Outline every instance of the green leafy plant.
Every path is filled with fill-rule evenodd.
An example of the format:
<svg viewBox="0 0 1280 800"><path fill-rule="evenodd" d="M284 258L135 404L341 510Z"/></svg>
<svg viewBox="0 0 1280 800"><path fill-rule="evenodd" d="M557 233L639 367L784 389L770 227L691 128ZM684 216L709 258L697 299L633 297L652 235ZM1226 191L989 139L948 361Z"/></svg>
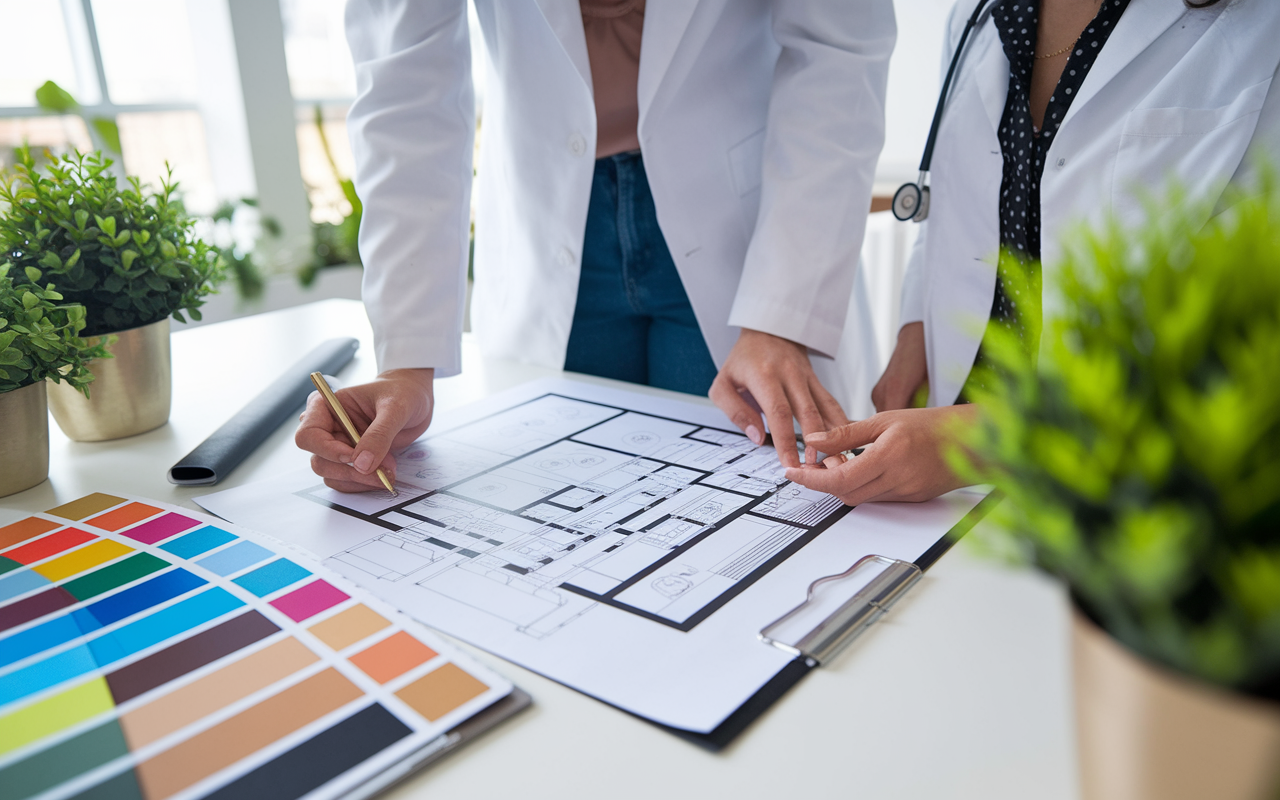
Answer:
<svg viewBox="0 0 1280 800"><path fill-rule="evenodd" d="M112 118L87 115L74 96L52 81L47 81L35 91L35 98L39 107L43 110L58 114L76 114L82 117L97 148L111 152L118 156L123 153L117 124Z"/></svg>
<svg viewBox="0 0 1280 800"><path fill-rule="evenodd" d="M1124 645L1155 662L1226 687L1280 700L1280 332L1280 187L1267 176L1255 196L1237 196L1227 212L1202 225L1207 209L1196 209L1178 196L1165 207L1149 206L1149 222L1138 232L1112 224L1096 234L1082 231L1065 260L1058 285L1060 315L1046 318L1038 366L1010 332L991 329L985 342L993 364L973 394L984 412L963 453L952 453L955 466L976 481L993 483L1008 495L996 512L1005 532L997 545L1065 579L1079 605Z"/></svg>
<svg viewBox="0 0 1280 800"><path fill-rule="evenodd" d="M358 236L362 215L362 203L356 192L353 180L343 176L334 156L324 128L323 108L318 104L314 107L313 120L323 150L333 175L352 210L338 223L320 222L312 225L313 240L312 259L299 270L298 279L302 286L307 287L313 285L320 271L328 267L361 263L358 247Z"/></svg>
<svg viewBox="0 0 1280 800"><path fill-rule="evenodd" d="M170 174L156 191L143 187L137 178L130 178L122 188L108 171L112 162L99 154L71 153L55 158L38 170L29 150L23 149L13 174L0 181L0 198L9 206L0 217L0 258L22 270L33 266L55 282L68 301L86 307L86 337L152 324L171 315L184 323L183 310L200 320L201 301L225 279L226 269L216 250L193 235L194 219L185 213Z"/></svg>
<svg viewBox="0 0 1280 800"><path fill-rule="evenodd" d="M109 357L102 342L90 347L79 335L85 324L85 311L82 306L57 302L64 299L51 283L40 286L41 274L39 269L26 267L24 285L16 285L10 276L11 264L0 265L0 393L9 392L46 379L67 382L88 396L88 385L94 378L85 365L94 358Z"/></svg>

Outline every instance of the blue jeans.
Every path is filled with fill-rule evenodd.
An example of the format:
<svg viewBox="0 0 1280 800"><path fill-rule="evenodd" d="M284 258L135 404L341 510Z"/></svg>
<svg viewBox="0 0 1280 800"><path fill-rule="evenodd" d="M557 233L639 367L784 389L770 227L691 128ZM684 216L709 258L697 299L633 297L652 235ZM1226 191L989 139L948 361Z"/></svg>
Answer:
<svg viewBox="0 0 1280 800"><path fill-rule="evenodd" d="M658 224L655 208L640 153L634 152L605 157L596 161L585 235L577 300L564 369L694 394L706 395L717 372Z"/></svg>

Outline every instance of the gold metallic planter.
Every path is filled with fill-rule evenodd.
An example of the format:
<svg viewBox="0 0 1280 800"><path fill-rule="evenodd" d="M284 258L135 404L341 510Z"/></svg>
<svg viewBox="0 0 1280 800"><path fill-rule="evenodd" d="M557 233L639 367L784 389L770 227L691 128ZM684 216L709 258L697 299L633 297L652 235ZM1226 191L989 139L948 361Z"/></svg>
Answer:
<svg viewBox="0 0 1280 800"><path fill-rule="evenodd" d="M171 405L172 379L168 317L153 324L116 333L117 341L108 348L115 358L95 360L88 365L95 378L89 386L91 397L87 399L66 383L49 385L49 407L62 430L71 439L84 442L111 440L139 434L161 426L168 420ZM105 337L94 337L89 341L96 342Z"/></svg>
<svg viewBox="0 0 1280 800"><path fill-rule="evenodd" d="M1082 799L1093 800L1270 800L1280 797L1280 705L1235 694L1177 675L1141 660L1077 611L1073 614L1072 637L1076 711Z"/></svg>
<svg viewBox="0 0 1280 800"><path fill-rule="evenodd" d="M0 393L0 497L14 494L37 485L48 477L49 452L48 411L44 381L9 392Z"/></svg>

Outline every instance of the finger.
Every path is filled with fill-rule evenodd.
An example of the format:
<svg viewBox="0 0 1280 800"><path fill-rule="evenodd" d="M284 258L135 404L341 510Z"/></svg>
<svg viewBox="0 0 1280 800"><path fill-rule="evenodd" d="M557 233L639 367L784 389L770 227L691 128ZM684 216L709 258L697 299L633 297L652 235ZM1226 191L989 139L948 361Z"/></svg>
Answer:
<svg viewBox="0 0 1280 800"><path fill-rule="evenodd" d="M825 453L838 453L867 445L875 441L883 431L885 423L879 414L867 419L854 422L823 432L816 433L806 438L806 444L810 444Z"/></svg>
<svg viewBox="0 0 1280 800"><path fill-rule="evenodd" d="M802 375L797 382L784 382L783 387L792 414L799 423L803 435L826 430L831 426L825 424L817 403L811 392L811 385Z"/></svg>
<svg viewBox="0 0 1280 800"><path fill-rule="evenodd" d="M751 393L759 403L762 409L780 461L784 467L799 467L800 460L797 453L792 410L784 390L777 383L766 383L752 389Z"/></svg>
<svg viewBox="0 0 1280 800"><path fill-rule="evenodd" d="M375 408L375 416L366 428L354 450L353 465L358 472L366 476L374 474L379 465L385 467L392 445L396 437L405 426L412 412L410 405L402 399L394 396L380 398Z"/></svg>
<svg viewBox="0 0 1280 800"><path fill-rule="evenodd" d="M384 488L376 475L365 475L358 472L353 467L329 461L314 455L311 460L311 468L319 476L329 481L343 484L360 485L360 489L342 489L342 491L365 491Z"/></svg>
<svg viewBox="0 0 1280 800"><path fill-rule="evenodd" d="M309 398L303 413L300 418L301 422L295 434L295 444L301 449L340 463L351 463L353 449L348 439L337 437L337 422L327 404L318 393L313 393Z"/></svg>
<svg viewBox="0 0 1280 800"><path fill-rule="evenodd" d="M722 372L714 381L708 396L752 442L758 446L764 443L764 426L760 415L742 393L734 387L731 381L724 377Z"/></svg>
<svg viewBox="0 0 1280 800"><path fill-rule="evenodd" d="M824 421L823 429L827 430L848 424L849 420L842 407L836 399L815 377L810 380L810 390Z"/></svg>
<svg viewBox="0 0 1280 800"><path fill-rule="evenodd" d="M326 479L322 482L328 487L337 491L348 493L361 493L370 491L372 487L365 484L335 479ZM385 491L385 487L383 487L379 484L378 488Z"/></svg>
<svg viewBox="0 0 1280 800"><path fill-rule="evenodd" d="M860 489L881 475L879 465L873 460L865 460L858 458L828 469L812 470L788 469L785 474L787 479L807 488L835 495L848 505L856 505L861 499Z"/></svg>

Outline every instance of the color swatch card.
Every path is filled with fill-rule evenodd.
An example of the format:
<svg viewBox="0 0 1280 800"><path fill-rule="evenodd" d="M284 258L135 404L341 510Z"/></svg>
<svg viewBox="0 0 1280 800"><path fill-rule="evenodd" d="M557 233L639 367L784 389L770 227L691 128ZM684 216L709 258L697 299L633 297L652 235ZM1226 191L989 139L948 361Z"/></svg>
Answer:
<svg viewBox="0 0 1280 800"><path fill-rule="evenodd" d="M35 798L133 799L341 797L451 742L451 730L514 692L511 684L296 550L205 516L147 501L95 494L0 528L0 800Z"/></svg>

